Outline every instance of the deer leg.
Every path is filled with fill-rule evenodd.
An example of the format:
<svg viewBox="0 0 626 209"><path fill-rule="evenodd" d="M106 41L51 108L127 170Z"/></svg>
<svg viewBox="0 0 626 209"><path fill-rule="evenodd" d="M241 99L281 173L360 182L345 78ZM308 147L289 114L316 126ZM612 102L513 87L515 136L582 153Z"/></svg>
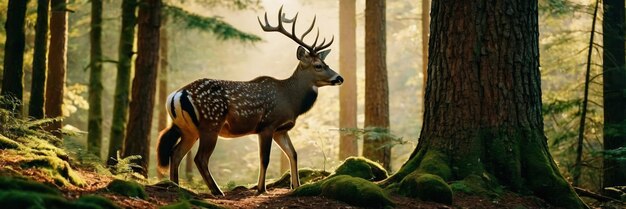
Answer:
<svg viewBox="0 0 626 209"><path fill-rule="evenodd" d="M195 157L194 160L199 171L202 177L213 195L218 196L224 196L223 192L220 189L213 178L208 168L209 161L210 157L213 152L218 139L218 132L211 132L207 133L200 133L200 141L199 148Z"/></svg>
<svg viewBox="0 0 626 209"><path fill-rule="evenodd" d="M170 180L176 183L177 185L179 182L179 176L178 178L179 169L178 169L181 161L183 158L189 151L193 146L196 140L197 140L197 136L192 136L189 134L183 134L183 137L181 137L181 141L174 147L174 150L172 155L170 159L171 160L170 175Z"/></svg>
<svg viewBox="0 0 626 209"><path fill-rule="evenodd" d="M299 175L297 165L297 154L293 146L289 136L287 132L283 132L279 133L275 133L273 138L274 140L279 146L283 152L288 158L290 163L291 184L291 188L294 189L300 186Z"/></svg>
<svg viewBox="0 0 626 209"><path fill-rule="evenodd" d="M269 163L270 157L272 138L272 133L261 133L257 136L259 136L259 143L260 163L260 167L257 187L258 189L258 194L264 193L266 190L265 183L266 171Z"/></svg>

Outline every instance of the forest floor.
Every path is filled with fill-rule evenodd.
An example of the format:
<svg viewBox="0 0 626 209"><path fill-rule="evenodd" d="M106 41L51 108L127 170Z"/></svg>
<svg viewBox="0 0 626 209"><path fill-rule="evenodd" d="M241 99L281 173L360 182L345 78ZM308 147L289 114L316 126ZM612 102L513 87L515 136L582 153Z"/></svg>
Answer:
<svg viewBox="0 0 626 209"><path fill-rule="evenodd" d="M197 194L193 194L192 198L214 203L230 208L360 208L335 200L320 196L302 197L291 196L288 188L270 188L266 194L257 195L255 190L237 186L234 190L225 192L225 197L213 197L203 191ZM140 198L118 195L107 190L106 186L113 180L112 176L102 174L82 168L74 168L85 181L85 185L79 187L70 185L58 188L66 199L73 200L85 195L93 194L102 196L125 208L157 208L179 202L180 193L178 190L172 190L156 185L145 185L145 190L148 196L145 200ZM426 202L393 194L391 198L395 203L397 208L423 208L427 209L450 208L482 208L486 209L515 208L553 208L538 198L518 195L514 193L507 192L496 199L486 197L455 194L453 198L453 205L448 205L430 202ZM23 157L0 149L0 176L21 176L50 185L54 185L54 179L46 172L36 168L23 168L19 163Z"/></svg>

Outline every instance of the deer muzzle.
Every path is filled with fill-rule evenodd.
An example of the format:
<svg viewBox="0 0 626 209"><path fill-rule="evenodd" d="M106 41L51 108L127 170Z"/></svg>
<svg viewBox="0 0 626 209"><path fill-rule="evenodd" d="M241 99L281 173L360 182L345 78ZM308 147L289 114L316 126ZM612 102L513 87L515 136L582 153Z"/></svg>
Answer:
<svg viewBox="0 0 626 209"><path fill-rule="evenodd" d="M344 79L339 75L334 76L333 79L332 77L330 81L332 85L341 85L344 81Z"/></svg>

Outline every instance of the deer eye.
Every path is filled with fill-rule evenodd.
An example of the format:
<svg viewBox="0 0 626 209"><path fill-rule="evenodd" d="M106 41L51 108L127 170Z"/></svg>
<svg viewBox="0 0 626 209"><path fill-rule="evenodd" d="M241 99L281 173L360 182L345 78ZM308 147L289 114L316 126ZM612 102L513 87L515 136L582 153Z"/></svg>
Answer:
<svg viewBox="0 0 626 209"><path fill-rule="evenodd" d="M319 64L315 64L314 66L315 70L319 71L322 70L323 66L324 65Z"/></svg>

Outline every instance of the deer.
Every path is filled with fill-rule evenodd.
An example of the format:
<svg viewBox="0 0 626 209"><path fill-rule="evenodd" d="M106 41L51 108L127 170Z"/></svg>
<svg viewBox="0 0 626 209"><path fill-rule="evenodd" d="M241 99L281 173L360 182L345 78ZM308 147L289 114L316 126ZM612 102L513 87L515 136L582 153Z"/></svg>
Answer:
<svg viewBox="0 0 626 209"><path fill-rule="evenodd" d="M199 138L199 147L194 161L206 185L214 197L224 195L210 173L208 164L219 137L234 138L254 134L258 136L260 164L257 187L258 195L266 192L265 179L270 157L272 141L276 143L289 160L291 176L290 180L291 190L300 186L297 162L297 155L288 133L295 125L297 118L311 109L317 99L319 87L341 85L344 81L342 77L328 66L324 60L331 51L327 48L334 42L334 36L327 44L325 38L318 46L319 27L313 45L305 44L304 39L311 31L315 24L315 17L310 27L298 38L295 31L298 13L291 19L286 18L281 6L278 13L278 26L273 26L268 22L267 11L264 16L265 24L257 17L260 26L264 32L277 32L291 39L299 45L295 54L299 62L292 76L282 80L267 76L261 76L249 81L235 81L206 79L199 79L173 92L167 97L166 110L172 120L170 126L161 131L157 147L157 160L159 173L165 174L169 168L169 176L171 181L178 184L178 168L182 159ZM285 29L283 23L292 24L291 34Z"/></svg>

